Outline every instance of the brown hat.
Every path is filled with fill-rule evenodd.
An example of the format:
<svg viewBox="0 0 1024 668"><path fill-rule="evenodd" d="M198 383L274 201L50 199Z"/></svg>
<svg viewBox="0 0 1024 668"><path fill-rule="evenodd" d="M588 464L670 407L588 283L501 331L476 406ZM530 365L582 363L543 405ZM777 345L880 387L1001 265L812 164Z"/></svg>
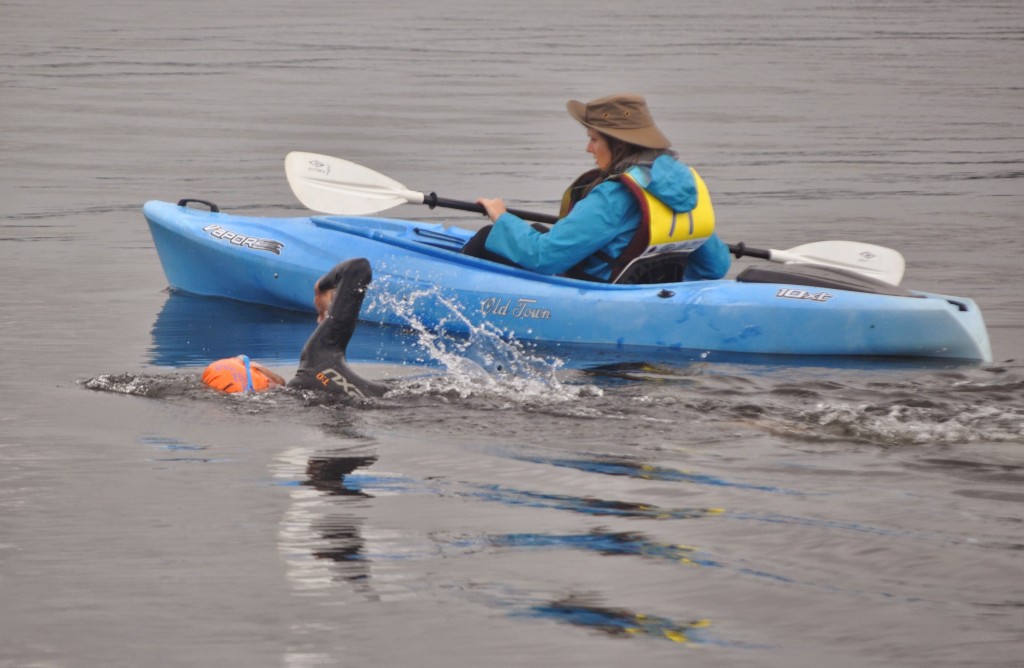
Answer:
<svg viewBox="0 0 1024 668"><path fill-rule="evenodd" d="M568 101L566 106L570 114L585 126L628 143L654 149L663 149L671 146L671 142L655 125L644 98L640 95L624 93L599 98L586 103L575 100Z"/></svg>

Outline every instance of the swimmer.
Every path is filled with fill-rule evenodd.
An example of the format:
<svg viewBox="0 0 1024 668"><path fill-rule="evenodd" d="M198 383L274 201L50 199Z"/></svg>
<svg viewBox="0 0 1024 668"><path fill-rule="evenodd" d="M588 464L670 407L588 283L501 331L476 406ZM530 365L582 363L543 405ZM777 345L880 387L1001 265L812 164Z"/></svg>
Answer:
<svg viewBox="0 0 1024 668"><path fill-rule="evenodd" d="M362 398L382 396L387 390L386 385L364 379L348 367L346 360L346 349L354 332L367 287L373 278L369 262L361 257L341 262L316 282L314 289L314 303L318 311L318 326L304 345L296 374L287 384L289 388L319 390L330 393ZM217 361L208 366L203 375L203 382L213 388L229 393L249 391L258 392L285 384L284 379L241 354L237 357Z"/></svg>

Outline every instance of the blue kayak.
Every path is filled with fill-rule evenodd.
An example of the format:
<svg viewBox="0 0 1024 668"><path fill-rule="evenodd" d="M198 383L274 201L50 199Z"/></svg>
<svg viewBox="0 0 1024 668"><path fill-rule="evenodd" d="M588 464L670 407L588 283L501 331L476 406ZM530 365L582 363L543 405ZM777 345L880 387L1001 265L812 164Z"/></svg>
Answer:
<svg viewBox="0 0 1024 668"><path fill-rule="evenodd" d="M361 320L399 326L415 325L464 337L483 328L517 340L631 348L747 354L935 358L981 362L991 361L991 349L981 312L971 299L906 290L832 270L794 265L754 265L733 279L633 285L595 283L535 273L460 254L459 250L474 232L462 228L376 217L319 216L279 218L242 216L151 200L143 207L166 277L174 290L312 312L315 280L343 259L362 257L370 260L374 276L360 315Z"/></svg>

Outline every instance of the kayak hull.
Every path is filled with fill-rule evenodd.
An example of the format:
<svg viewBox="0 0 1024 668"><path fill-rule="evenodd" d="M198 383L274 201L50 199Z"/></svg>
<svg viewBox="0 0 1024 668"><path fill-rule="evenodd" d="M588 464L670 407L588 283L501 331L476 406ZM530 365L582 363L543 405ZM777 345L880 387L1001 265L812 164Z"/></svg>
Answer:
<svg viewBox="0 0 1024 668"><path fill-rule="evenodd" d="M918 292L906 297L778 283L755 283L724 280L648 285L608 285L542 275L462 255L456 251L473 232L458 228L382 218L325 216L279 218L240 216L151 201L143 208L165 273L173 290L312 312L314 281L344 258L366 257L375 272L360 318L369 321L468 336L481 328L520 340L587 344L591 345L786 355L921 357L990 362L991 350L981 312L971 299Z"/></svg>

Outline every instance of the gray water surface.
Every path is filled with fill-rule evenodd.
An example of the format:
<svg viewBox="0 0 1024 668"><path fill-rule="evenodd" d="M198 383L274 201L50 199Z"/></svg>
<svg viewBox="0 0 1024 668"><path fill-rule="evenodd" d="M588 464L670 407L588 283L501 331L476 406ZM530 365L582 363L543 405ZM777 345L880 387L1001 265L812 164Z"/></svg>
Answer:
<svg viewBox="0 0 1024 668"><path fill-rule="evenodd" d="M1019 2L829 1L471 2L71 2L0 2L0 343L7 372L0 380L0 666L570 666L972 666L1018 666L1024 645L1024 380L1023 215L1024 11ZM775 249L834 238L894 246L907 258L906 286L976 299L989 327L996 361L985 366L803 364L651 358L582 369L508 350L531 371L512 378L441 372L400 382L402 391L366 405L334 404L282 392L251 398L212 396L195 378L208 359L246 351L291 374L306 327L301 315L190 300L169 292L140 209L145 200L203 197L236 214L302 215L283 175L282 158L293 149L337 155L372 167L416 189L462 199L496 195L521 208L554 211L565 185L590 165L583 131L563 110L567 98L587 100L622 89L645 93L660 126L712 188L722 238ZM481 217L405 206L388 214L478 227ZM362 332L361 360L373 360L373 333Z"/></svg>

